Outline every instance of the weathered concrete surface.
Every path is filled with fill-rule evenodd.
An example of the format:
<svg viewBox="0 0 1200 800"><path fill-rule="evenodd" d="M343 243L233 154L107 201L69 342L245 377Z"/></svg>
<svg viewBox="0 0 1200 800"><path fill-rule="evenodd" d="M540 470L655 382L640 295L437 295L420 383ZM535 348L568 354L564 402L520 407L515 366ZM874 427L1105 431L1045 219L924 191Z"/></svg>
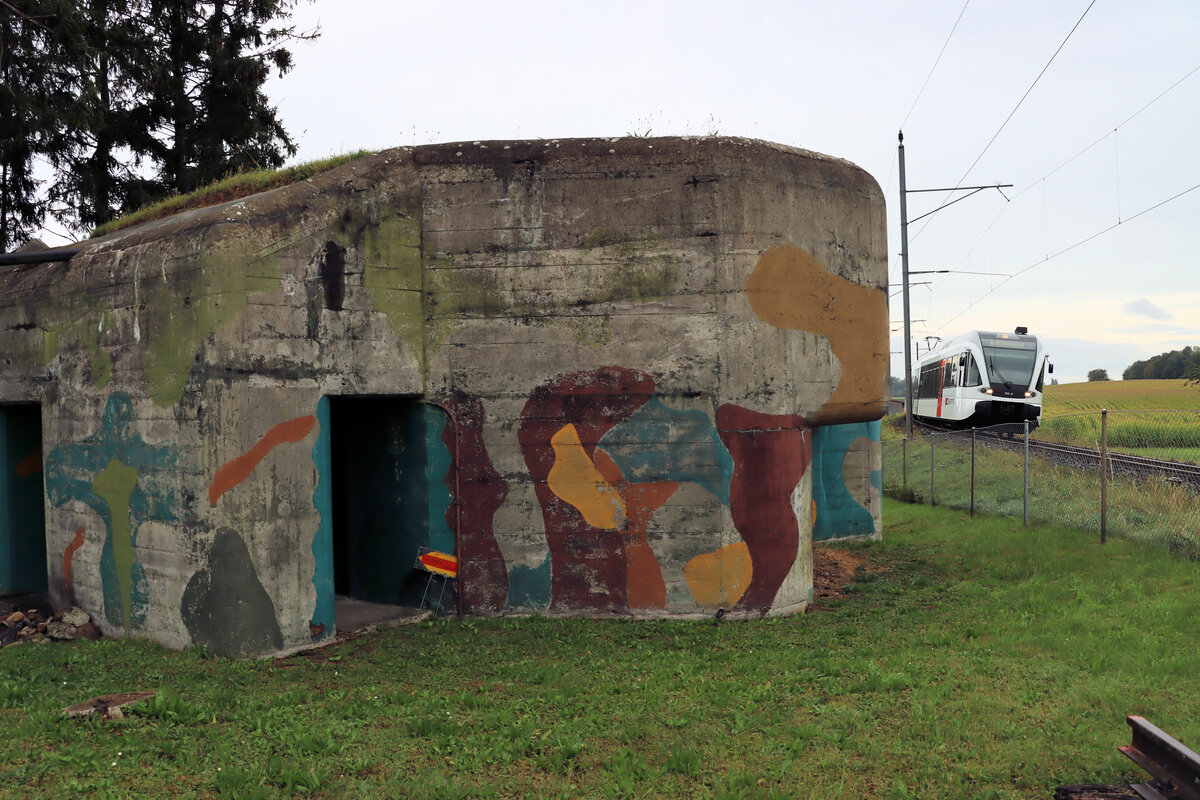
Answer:
<svg viewBox="0 0 1200 800"><path fill-rule="evenodd" d="M460 565L456 600L464 612L671 615L786 613L804 608L810 595L814 426L864 422L880 417L887 348L885 211L879 188L868 175L844 161L749 139L706 138L475 142L389 150L279 190L122 231L91 242L70 261L0 271L0 401L41 404L49 584L57 603L72 597L109 633L137 633L175 646L197 642L237 655L286 649L333 634L337 624L333 596L344 558L346 518L334 487L350 455L339 449L337 397L404 396L437 405L443 413L406 418L408 436L422 438L419 481L397 478L404 492L421 485L427 538L403 544L455 549ZM224 625L218 621L238 610L278 624ZM395 563L397 581L413 581L412 564ZM227 587L217 561L242 577Z"/></svg>
<svg viewBox="0 0 1200 800"><path fill-rule="evenodd" d="M815 541L858 538L877 539L882 537L882 475L881 426L879 421L865 423L850 423L819 427L814 431L813 448L813 478L815 513L812 536Z"/></svg>

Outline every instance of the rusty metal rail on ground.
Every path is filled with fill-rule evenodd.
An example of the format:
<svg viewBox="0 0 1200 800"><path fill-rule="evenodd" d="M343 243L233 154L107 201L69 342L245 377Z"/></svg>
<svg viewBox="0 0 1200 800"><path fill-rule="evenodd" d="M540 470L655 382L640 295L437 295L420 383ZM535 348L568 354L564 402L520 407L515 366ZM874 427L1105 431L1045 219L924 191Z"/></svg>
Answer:
<svg viewBox="0 0 1200 800"><path fill-rule="evenodd" d="M1151 783L1131 785L1132 789L1147 800L1200 800L1200 755L1193 751L1140 716L1127 716L1127 722L1132 729L1132 743L1117 749L1157 779L1158 785Z"/></svg>

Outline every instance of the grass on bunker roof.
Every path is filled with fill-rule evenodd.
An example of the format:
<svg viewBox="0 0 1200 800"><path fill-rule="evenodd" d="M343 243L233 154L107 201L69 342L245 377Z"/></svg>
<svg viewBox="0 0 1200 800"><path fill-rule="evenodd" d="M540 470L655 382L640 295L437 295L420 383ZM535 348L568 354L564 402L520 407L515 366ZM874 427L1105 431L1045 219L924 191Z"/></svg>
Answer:
<svg viewBox="0 0 1200 800"><path fill-rule="evenodd" d="M884 541L841 545L843 564L861 559L853 583L806 615L749 622L690 622L521 618L434 622L377 633L281 660L233 661L131 641L25 644L0 650L0 726L8 752L0 762L0 784L28 797L374 798L378 797L1049 798L1059 783L1128 782L1137 772L1115 749L1130 738L1124 715L1140 713L1188 745L1200 744L1200 676L1196 644L1200 599L1195 563L1131 541L1099 545L1091 534L1050 526L1023 527L1009 519L967 519L964 513L884 501ZM59 709L99 694L134 690L159 692L120 721L67 719Z"/></svg>
<svg viewBox="0 0 1200 800"><path fill-rule="evenodd" d="M98 227L90 234L93 239L138 224L152 221L190 210L221 204L308 179L315 175L372 153L366 149L351 152L272 170L259 170L235 173L213 183L184 194L175 194L131 212Z"/></svg>

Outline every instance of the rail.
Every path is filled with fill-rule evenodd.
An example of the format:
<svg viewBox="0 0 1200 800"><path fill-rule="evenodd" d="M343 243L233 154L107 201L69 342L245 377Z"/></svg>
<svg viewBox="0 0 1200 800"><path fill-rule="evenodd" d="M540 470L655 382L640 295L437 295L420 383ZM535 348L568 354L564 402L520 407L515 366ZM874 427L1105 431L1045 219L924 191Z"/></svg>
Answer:
<svg viewBox="0 0 1200 800"><path fill-rule="evenodd" d="M1149 783L1131 785L1132 789L1147 800L1200 800L1200 756L1140 716L1127 716L1127 722L1132 729L1132 740L1130 745L1117 748L1125 755L1154 777L1160 785Z"/></svg>
<svg viewBox="0 0 1200 800"><path fill-rule="evenodd" d="M1110 473L1118 473L1132 477L1143 478L1156 475L1173 482L1189 486L1195 491L1200 491L1200 465L1115 452L1110 449L1105 455ZM1099 467L1102 459L1101 450L1030 439L1028 444L1030 452L1048 456L1060 462L1068 462L1078 466ZM986 444L1009 448L1024 447L1023 438L1019 426L996 426L1002 429L982 428L974 430L978 439ZM942 435L959 435L970 438L971 430L951 431L922 423L922 429ZM1007 437L1021 436L1019 442Z"/></svg>

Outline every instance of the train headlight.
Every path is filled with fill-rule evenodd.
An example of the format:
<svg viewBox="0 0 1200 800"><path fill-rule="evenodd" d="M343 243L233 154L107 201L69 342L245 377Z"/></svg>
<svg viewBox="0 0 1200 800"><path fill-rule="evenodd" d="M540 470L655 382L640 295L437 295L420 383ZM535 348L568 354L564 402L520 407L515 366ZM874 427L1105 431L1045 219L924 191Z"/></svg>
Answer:
<svg viewBox="0 0 1200 800"><path fill-rule="evenodd" d="M981 392L989 395L993 394L993 389L990 387L985 387L980 389Z"/></svg>
<svg viewBox="0 0 1200 800"><path fill-rule="evenodd" d="M1026 391L1024 394L1026 398L1030 398L1034 396L1034 393L1031 391Z"/></svg>

